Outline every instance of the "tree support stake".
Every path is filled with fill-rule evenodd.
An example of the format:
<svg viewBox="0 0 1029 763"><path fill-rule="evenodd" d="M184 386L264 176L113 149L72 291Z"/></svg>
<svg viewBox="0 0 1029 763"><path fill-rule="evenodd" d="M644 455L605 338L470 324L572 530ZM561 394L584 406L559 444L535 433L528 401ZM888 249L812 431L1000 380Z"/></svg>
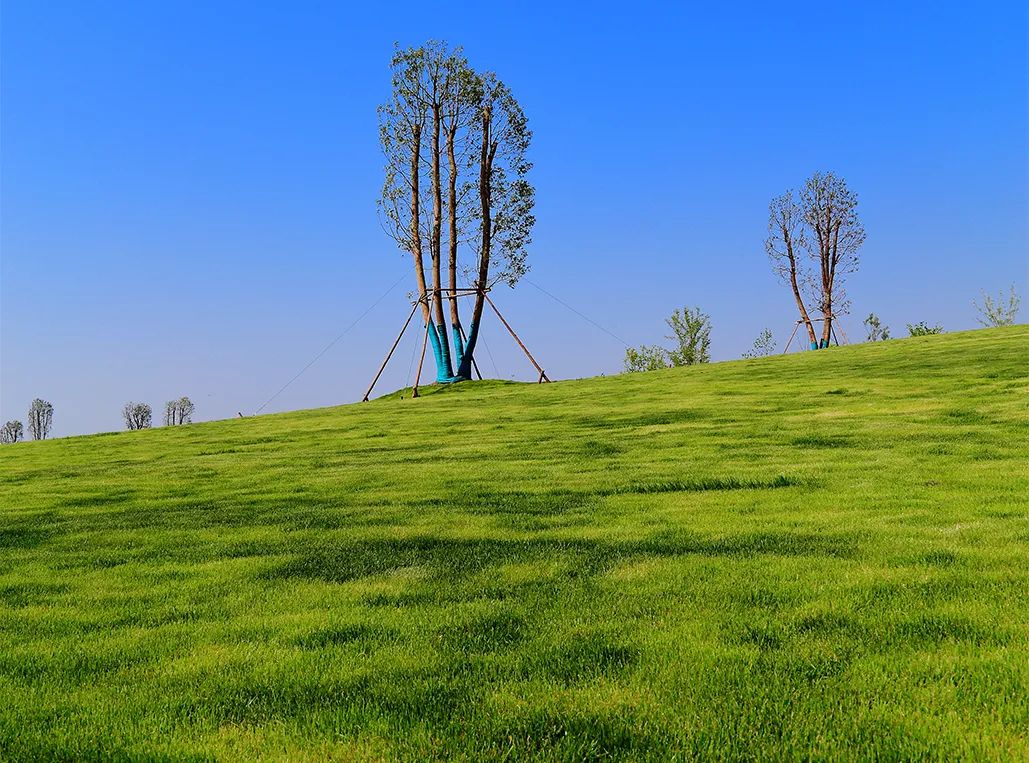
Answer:
<svg viewBox="0 0 1029 763"><path fill-rule="evenodd" d="M417 398L421 372L424 360L430 328L432 324L432 297L430 297L428 303L429 318L426 322L425 333L424 331L423 342L416 377L412 392L412 398Z"/></svg>
<svg viewBox="0 0 1029 763"><path fill-rule="evenodd" d="M540 375L537 383L550 382L543 369L536 361L515 332L501 314L496 306L488 295L484 293L484 297L503 324L529 359Z"/></svg>
<svg viewBox="0 0 1029 763"><path fill-rule="evenodd" d="M410 323L421 301L420 299L413 306L411 311L400 332L388 353L380 368L376 374L364 396L361 402L367 402L374 387L400 342Z"/></svg>

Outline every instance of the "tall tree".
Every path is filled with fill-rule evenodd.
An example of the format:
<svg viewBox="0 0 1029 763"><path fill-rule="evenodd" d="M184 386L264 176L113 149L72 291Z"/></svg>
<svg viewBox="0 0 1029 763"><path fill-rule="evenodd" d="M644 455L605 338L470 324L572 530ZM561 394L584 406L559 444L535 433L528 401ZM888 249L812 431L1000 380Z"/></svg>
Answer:
<svg viewBox="0 0 1029 763"><path fill-rule="evenodd" d="M453 366L459 369L463 366L464 336L460 318L460 305L457 294L459 269L458 258L459 244L465 236L473 213L467 206L474 184L463 176L474 164L475 150L474 131L476 127L476 113L482 98L481 82L463 57L456 53L449 59L447 84L448 94L443 115L447 161L447 201L446 205L448 228L447 233L448 259L447 268L451 330L455 357Z"/></svg>
<svg viewBox="0 0 1029 763"><path fill-rule="evenodd" d="M806 182L799 194L790 190L770 203L769 233L765 246L775 272L790 285L800 317L807 330L812 349L828 347L833 334L833 321L849 309L845 289L846 276L856 271L859 264L858 253L865 239L865 231L857 213L857 195L848 188L845 181L831 172L821 173L816 172ZM820 332L816 332L808 310L807 304L815 304L822 315Z"/></svg>
<svg viewBox="0 0 1029 763"><path fill-rule="evenodd" d="M379 108L380 141L386 160L384 186L378 203L383 227L403 251L410 253L415 273L418 298L424 322L428 330L432 323L424 266L421 204L421 170L423 137L428 117L428 111L420 94L425 52L421 47L404 50L397 48L391 60L392 92L390 100ZM430 330L435 348L439 339Z"/></svg>
<svg viewBox="0 0 1029 763"><path fill-rule="evenodd" d="M442 229L443 225L442 148L441 140L444 110L449 107L448 101L452 92L448 79L453 71L452 58L444 43L431 42L425 47L424 66L420 95L429 111L431 127L431 138L429 158L431 203L432 215L429 239L432 274L433 316L436 333L436 341L438 381L453 381L454 374L443 304L442 283Z"/></svg>
<svg viewBox="0 0 1029 763"><path fill-rule="evenodd" d="M765 243L765 247L774 271L779 277L790 285L800 317L807 331L811 348L816 349L818 345L818 339L804 300L800 283L806 279L807 270L801 258L806 248L806 239L804 227L804 217L793 191L788 191L771 201L769 209L769 233Z"/></svg>
<svg viewBox="0 0 1029 763"><path fill-rule="evenodd" d="M486 289L492 286L491 280L505 282L512 287L527 273L527 248L530 243L533 224L534 188L526 178L531 166L526 157L532 136L524 113L508 87L491 72L480 77L478 184L478 214L479 230L476 274L474 284L477 290L469 326L468 340L458 373L463 378L471 378L472 364L483 313Z"/></svg>
<svg viewBox="0 0 1029 763"><path fill-rule="evenodd" d="M807 181L801 193L801 200L805 221L813 236L811 256L816 258L820 277L818 284L819 305L823 318L820 347L828 347L832 336L832 326L837 314L845 314L849 308L845 290L845 277L857 270L859 263L858 251L865 241L866 233L857 213L857 195L849 189L844 179L833 174L816 172Z"/></svg>
<svg viewBox="0 0 1029 763"><path fill-rule="evenodd" d="M388 233L413 257L418 291L422 312L436 360L437 382L453 381L454 375L442 298L442 226L443 222L442 135L444 115L454 92L450 80L457 68L453 60L459 56L449 51L445 43L432 41L421 47L395 51L392 61L392 97L380 110L380 138L387 161L386 177L380 203ZM427 243L430 272L427 280L423 254ZM428 176L427 190L422 182L423 172ZM407 207L401 202L409 199Z"/></svg>
<svg viewBox="0 0 1029 763"><path fill-rule="evenodd" d="M54 408L52 404L44 400L38 398L33 400L28 413L28 427L31 435L34 440L44 440L49 436L52 424Z"/></svg>
<svg viewBox="0 0 1029 763"><path fill-rule="evenodd" d="M492 249L499 249L505 264L499 277L513 284L525 270L524 259L532 222L532 190L524 178L529 166L524 157L530 136L524 116L508 89L492 74L477 76L458 50L449 50L445 43L431 42L422 47L396 51L392 61L392 97L380 110L380 136L386 160L386 176L379 207L386 231L413 259L418 298L436 362L438 382L448 382L471 378L471 367L484 301L483 294L478 294L465 343L457 296L461 245L468 244L474 249L474 287L490 287ZM468 235L477 221L480 234L471 242ZM449 302L449 333L443 302ZM447 287L443 287L445 241ZM429 251L429 273L425 269L424 252Z"/></svg>

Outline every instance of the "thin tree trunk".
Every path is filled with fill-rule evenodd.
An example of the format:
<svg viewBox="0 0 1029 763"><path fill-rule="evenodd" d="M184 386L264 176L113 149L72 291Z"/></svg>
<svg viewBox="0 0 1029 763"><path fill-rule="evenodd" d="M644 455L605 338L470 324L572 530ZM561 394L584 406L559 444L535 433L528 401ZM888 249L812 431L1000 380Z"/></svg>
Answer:
<svg viewBox="0 0 1029 763"><path fill-rule="evenodd" d="M421 125L414 125L411 158L411 251L415 267L418 295L421 302L424 323L428 325L431 321L431 315L426 298L426 282L421 242L420 219L420 167Z"/></svg>
<svg viewBox="0 0 1029 763"><path fill-rule="evenodd" d="M831 200L827 205L825 222L826 224L824 238L823 275L825 296L824 301L822 336L820 346L827 349L830 345L832 323L833 289L833 247L832 242L834 227L832 222L833 218L833 206Z"/></svg>
<svg viewBox="0 0 1029 763"><path fill-rule="evenodd" d="M437 351L437 382L451 381L454 375L441 296L442 289L441 270L442 192L440 170L440 138L441 116L439 103L434 103L432 107L433 130L432 135L432 149L431 176L433 203L433 214L430 245L430 254L432 261L432 282L434 298L433 308L436 325L436 342L433 349Z"/></svg>
<svg viewBox="0 0 1029 763"><path fill-rule="evenodd" d="M795 255L793 249L791 237L787 233L785 240L790 268L789 273L790 283L801 318L805 325L808 334L811 347L813 349L817 348L817 337L812 323L802 297L797 280L797 273Z"/></svg>
<svg viewBox="0 0 1029 763"><path fill-rule="evenodd" d="M485 289L488 282L491 248L492 229L491 208L491 166L496 147L491 145L490 125L491 121L491 113L488 107L482 113L482 141L480 149L479 174L479 186L481 225L481 243L476 288L480 290L476 295L466 344L459 375L471 378L471 368L485 301Z"/></svg>
<svg viewBox="0 0 1029 763"><path fill-rule="evenodd" d="M828 349L831 339L834 316L833 314L835 270L837 260L838 246L839 224L832 229L832 237L827 243L827 273L825 279L825 293L823 299L824 306L823 317L822 344Z"/></svg>
<svg viewBox="0 0 1029 763"><path fill-rule="evenodd" d="M454 345L455 366L459 369L463 366L464 351L458 301L456 293L457 285L458 217L457 202L457 165L455 147L457 128L457 114L455 110L452 123L447 130L446 148L448 157L449 172L448 183L448 284L450 291L450 319ZM457 375L461 376L460 369Z"/></svg>

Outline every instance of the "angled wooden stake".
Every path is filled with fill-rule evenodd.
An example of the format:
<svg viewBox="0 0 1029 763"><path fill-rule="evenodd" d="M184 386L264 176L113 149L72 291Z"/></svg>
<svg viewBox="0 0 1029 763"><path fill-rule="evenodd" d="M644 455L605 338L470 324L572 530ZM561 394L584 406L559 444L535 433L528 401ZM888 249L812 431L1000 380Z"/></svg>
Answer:
<svg viewBox="0 0 1029 763"><path fill-rule="evenodd" d="M839 332L843 339L843 344L849 344L849 340L842 326L842 325L837 326L835 322L834 323L833 328L835 331L838 327Z"/></svg>
<svg viewBox="0 0 1029 763"><path fill-rule="evenodd" d="M539 383L545 381L550 382L543 369L536 361L514 331L501 314L496 306L488 295L484 294L485 299L489 304L503 324L507 329L540 374Z"/></svg>
<svg viewBox="0 0 1029 763"><path fill-rule="evenodd" d="M786 354L802 322L803 321L797 321L794 329L784 349L783 354Z"/></svg>
<svg viewBox="0 0 1029 763"><path fill-rule="evenodd" d="M431 320L433 300L431 295L428 302L429 319L426 322L425 333L424 331L423 342L416 377L412 392L412 398L418 398L418 388L427 345L428 334L431 326Z"/></svg>
<svg viewBox="0 0 1029 763"><path fill-rule="evenodd" d="M408 327L420 303L420 300L413 305L412 310L404 324L400 332L377 373L371 383L362 400L363 402L367 402L372 391L397 347Z"/></svg>

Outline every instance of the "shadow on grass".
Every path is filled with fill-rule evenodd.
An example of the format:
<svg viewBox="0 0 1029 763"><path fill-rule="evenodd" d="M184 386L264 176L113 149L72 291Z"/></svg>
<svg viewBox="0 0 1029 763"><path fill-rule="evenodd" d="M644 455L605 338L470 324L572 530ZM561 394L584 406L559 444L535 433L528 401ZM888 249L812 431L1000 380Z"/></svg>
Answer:
<svg viewBox="0 0 1029 763"><path fill-rule="evenodd" d="M433 578L456 580L503 564L558 561L568 568L570 577L600 574L631 558L652 556L671 557L692 555L722 557L766 555L791 557L806 556L854 558L860 551L859 537L853 534L832 534L765 532L761 533L740 533L710 538L674 533L664 534L634 541L612 541L577 539L538 538L519 540L482 538L470 539L421 536L405 538L353 539L306 549L288 561L264 573L268 579L313 579L339 583L392 573L405 568L418 567L427 569Z"/></svg>

